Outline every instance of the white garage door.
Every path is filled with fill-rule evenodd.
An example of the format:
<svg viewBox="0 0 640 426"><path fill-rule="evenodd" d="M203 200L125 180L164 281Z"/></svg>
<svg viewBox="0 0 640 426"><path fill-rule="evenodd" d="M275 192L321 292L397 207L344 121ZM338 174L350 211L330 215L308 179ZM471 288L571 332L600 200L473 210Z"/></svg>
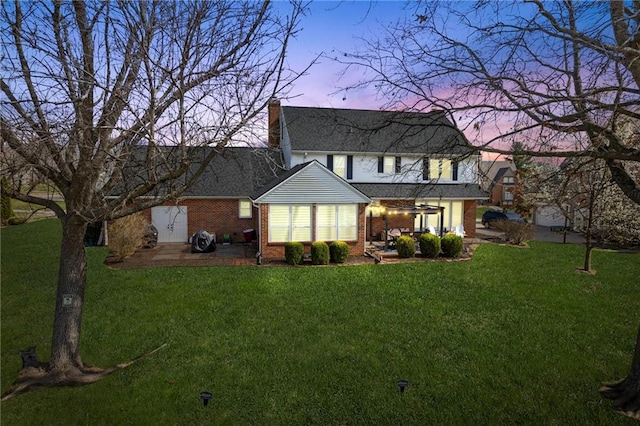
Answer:
<svg viewBox="0 0 640 426"><path fill-rule="evenodd" d="M537 225L550 227L551 226L565 226L565 218L557 207L553 206L541 206L536 208L535 217L535 224Z"/></svg>
<svg viewBox="0 0 640 426"><path fill-rule="evenodd" d="M187 216L187 207L183 206L161 206L152 208L152 223L158 230L158 243L170 243L179 242L183 243L188 241Z"/></svg>

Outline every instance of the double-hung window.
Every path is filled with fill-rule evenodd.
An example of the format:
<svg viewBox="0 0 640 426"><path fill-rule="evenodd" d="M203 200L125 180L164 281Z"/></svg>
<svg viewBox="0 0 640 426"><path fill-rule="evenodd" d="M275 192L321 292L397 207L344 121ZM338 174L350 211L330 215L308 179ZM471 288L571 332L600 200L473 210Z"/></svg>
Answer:
<svg viewBox="0 0 640 426"><path fill-rule="evenodd" d="M269 242L288 242L295 241L304 242L311 241L311 205L285 205L271 204L269 207Z"/></svg>
<svg viewBox="0 0 640 426"><path fill-rule="evenodd" d="M252 218L252 205L250 201L248 200L240 200L239 203L239 218Z"/></svg>
<svg viewBox="0 0 640 426"><path fill-rule="evenodd" d="M378 159L378 173L391 174L400 174L402 170L401 163L401 157L397 156L379 156Z"/></svg>
<svg viewBox="0 0 640 426"><path fill-rule="evenodd" d="M316 209L316 239L322 241L352 241L357 240L357 214L358 207L353 203L348 205L318 205Z"/></svg>
<svg viewBox="0 0 640 426"><path fill-rule="evenodd" d="M458 181L458 162L450 159L445 159L423 158L423 180L433 180L444 179Z"/></svg>
<svg viewBox="0 0 640 426"><path fill-rule="evenodd" d="M344 179L348 179L349 180L353 178L353 155L327 155L327 168L332 171L337 175Z"/></svg>

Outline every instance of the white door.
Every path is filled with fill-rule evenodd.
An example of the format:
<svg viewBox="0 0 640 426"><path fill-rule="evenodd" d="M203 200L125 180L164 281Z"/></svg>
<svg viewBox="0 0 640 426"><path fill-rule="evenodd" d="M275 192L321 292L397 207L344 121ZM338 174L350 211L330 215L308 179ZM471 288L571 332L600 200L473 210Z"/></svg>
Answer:
<svg viewBox="0 0 640 426"><path fill-rule="evenodd" d="M158 243L183 243L188 241L187 216L187 206L160 206L152 208L152 222L158 231Z"/></svg>

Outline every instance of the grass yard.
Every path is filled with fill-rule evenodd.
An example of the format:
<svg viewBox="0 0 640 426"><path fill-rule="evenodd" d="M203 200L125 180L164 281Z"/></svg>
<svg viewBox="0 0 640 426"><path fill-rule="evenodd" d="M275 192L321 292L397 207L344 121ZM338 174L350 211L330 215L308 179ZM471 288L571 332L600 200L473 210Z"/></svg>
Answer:
<svg viewBox="0 0 640 426"><path fill-rule="evenodd" d="M40 389L5 401L1 406L2 425L81 424L235 424L295 425L300 424L578 424L583 425L638 424L613 412L597 391L602 381L621 378L628 373L640 314L640 255L595 251L593 261L595 277L573 272L582 262L582 247L532 242L530 249L484 244L477 249L471 262L415 263L328 267L253 267L161 268L142 270L111 270L104 266L105 248L91 248L82 344L85 363L101 366L115 365L166 343L165 349L89 387ZM57 269L59 225L52 219L2 230L1 388L6 391L20 369L20 358L13 351L35 345L41 358L48 359ZM197 395L204 390L214 393L210 405L204 409ZM395 383L402 378L410 382L402 396Z"/></svg>

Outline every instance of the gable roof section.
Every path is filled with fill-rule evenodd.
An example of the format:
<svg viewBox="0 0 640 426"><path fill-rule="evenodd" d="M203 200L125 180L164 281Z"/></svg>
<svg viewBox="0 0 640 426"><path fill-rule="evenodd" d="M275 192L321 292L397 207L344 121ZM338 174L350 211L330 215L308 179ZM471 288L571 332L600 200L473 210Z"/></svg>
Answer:
<svg viewBox="0 0 640 426"><path fill-rule="evenodd" d="M505 177L510 177L515 176L515 174L512 169L508 167L503 167L505 168L500 168L497 172L489 186L489 191L490 191L499 183L500 183L504 176Z"/></svg>
<svg viewBox="0 0 640 426"><path fill-rule="evenodd" d="M464 134L451 123L442 111L428 113L322 108L281 106L281 111L284 125L289 136L292 150L299 151L359 152L401 154L423 154L462 155L471 153L475 150L470 147Z"/></svg>
<svg viewBox="0 0 640 426"><path fill-rule="evenodd" d="M336 175L318 162L314 161L301 164L285 172L277 179L260 189L252 198L256 203L287 204L332 203L370 203L370 198Z"/></svg>

